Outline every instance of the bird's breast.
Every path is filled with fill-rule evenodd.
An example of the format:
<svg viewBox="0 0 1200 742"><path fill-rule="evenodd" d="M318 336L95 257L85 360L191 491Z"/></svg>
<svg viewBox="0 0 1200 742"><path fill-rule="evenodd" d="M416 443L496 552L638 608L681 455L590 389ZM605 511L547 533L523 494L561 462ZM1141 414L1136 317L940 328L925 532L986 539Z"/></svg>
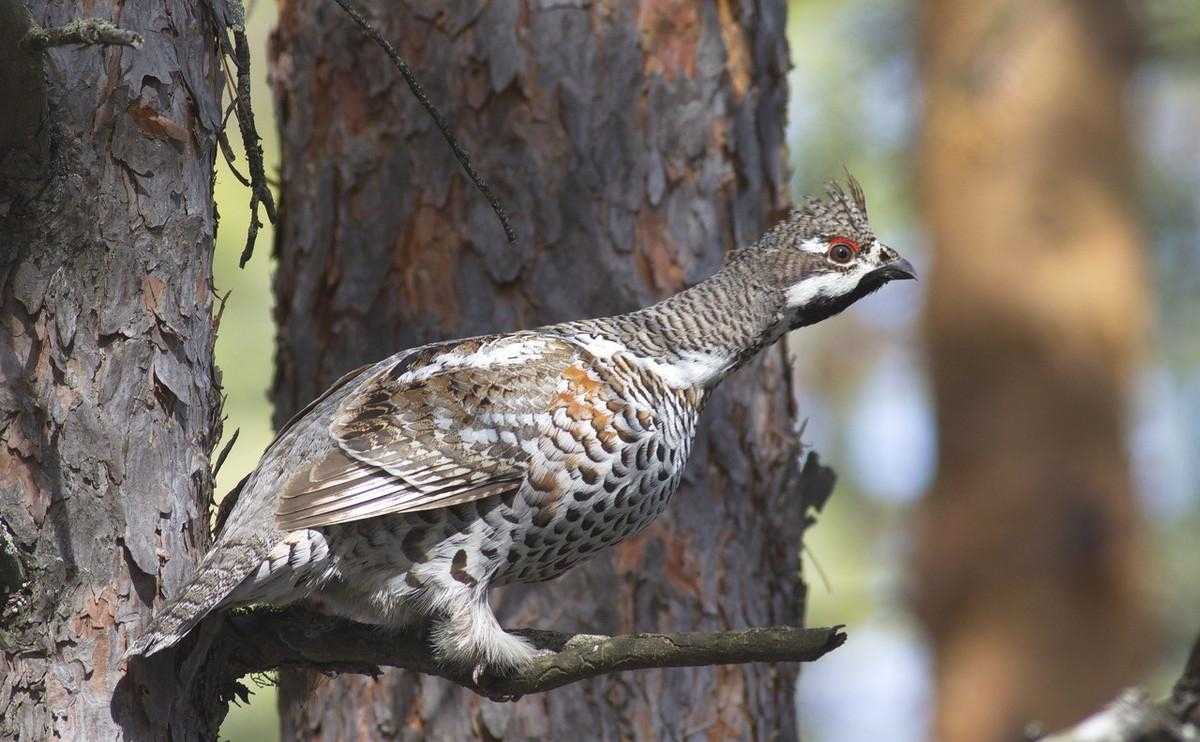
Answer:
<svg viewBox="0 0 1200 742"><path fill-rule="evenodd" d="M555 577L591 555L643 529L662 512L678 486L693 444L700 399L694 394L671 389L635 363L623 363L618 359L563 391L550 414L548 431L525 447L529 455L527 479L512 504L511 529L498 537L496 583L538 581Z"/></svg>

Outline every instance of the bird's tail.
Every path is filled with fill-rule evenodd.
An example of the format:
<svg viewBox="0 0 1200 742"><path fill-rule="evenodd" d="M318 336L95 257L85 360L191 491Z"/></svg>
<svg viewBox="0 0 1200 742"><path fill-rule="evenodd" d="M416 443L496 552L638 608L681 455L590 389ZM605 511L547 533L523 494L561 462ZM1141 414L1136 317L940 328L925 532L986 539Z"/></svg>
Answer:
<svg viewBox="0 0 1200 742"><path fill-rule="evenodd" d="M202 560L196 572L180 593L155 615L139 637L125 653L125 659L137 655L148 656L172 646L180 640L209 614L227 604L237 589L260 563L256 553L262 548L256 543L224 543L220 549L212 549Z"/></svg>

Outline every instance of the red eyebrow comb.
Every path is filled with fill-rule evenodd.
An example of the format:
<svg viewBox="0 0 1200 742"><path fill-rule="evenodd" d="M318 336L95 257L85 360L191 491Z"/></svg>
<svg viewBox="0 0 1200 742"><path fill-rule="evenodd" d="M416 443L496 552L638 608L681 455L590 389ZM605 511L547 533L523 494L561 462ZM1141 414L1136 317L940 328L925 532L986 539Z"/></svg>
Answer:
<svg viewBox="0 0 1200 742"><path fill-rule="evenodd" d="M850 248L856 254L860 252L860 244L854 240L844 236L838 236L831 239L829 242L830 247L840 244L843 244Z"/></svg>

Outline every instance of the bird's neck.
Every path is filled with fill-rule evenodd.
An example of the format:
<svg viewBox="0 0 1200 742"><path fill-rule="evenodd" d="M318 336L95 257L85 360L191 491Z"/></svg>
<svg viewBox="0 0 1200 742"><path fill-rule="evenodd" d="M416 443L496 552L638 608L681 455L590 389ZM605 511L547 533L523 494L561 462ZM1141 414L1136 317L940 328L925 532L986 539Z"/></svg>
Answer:
<svg viewBox="0 0 1200 742"><path fill-rule="evenodd" d="M677 388L712 387L782 335L787 328L781 294L755 282L750 271L733 261L707 280L649 307L622 315L571 323L563 327L601 355L619 350L630 353Z"/></svg>

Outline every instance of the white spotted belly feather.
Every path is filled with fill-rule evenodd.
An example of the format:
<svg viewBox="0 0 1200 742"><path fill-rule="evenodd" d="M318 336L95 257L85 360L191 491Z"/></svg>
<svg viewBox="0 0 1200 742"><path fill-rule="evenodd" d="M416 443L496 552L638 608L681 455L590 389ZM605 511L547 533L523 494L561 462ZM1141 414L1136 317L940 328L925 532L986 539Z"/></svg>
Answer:
<svg viewBox="0 0 1200 742"><path fill-rule="evenodd" d="M529 458L527 475L516 491L445 508L370 519L326 528L332 551L328 574L313 596L336 612L365 621L402 625L438 609L439 596L469 588L553 579L603 549L641 531L664 510L678 486L692 446L702 400L668 388L660 379L619 356L602 374L604 383L593 385L595 378L579 379L583 391L596 391L586 400L578 388L565 391L562 401L540 420L528 421L548 433L520 441Z"/></svg>

